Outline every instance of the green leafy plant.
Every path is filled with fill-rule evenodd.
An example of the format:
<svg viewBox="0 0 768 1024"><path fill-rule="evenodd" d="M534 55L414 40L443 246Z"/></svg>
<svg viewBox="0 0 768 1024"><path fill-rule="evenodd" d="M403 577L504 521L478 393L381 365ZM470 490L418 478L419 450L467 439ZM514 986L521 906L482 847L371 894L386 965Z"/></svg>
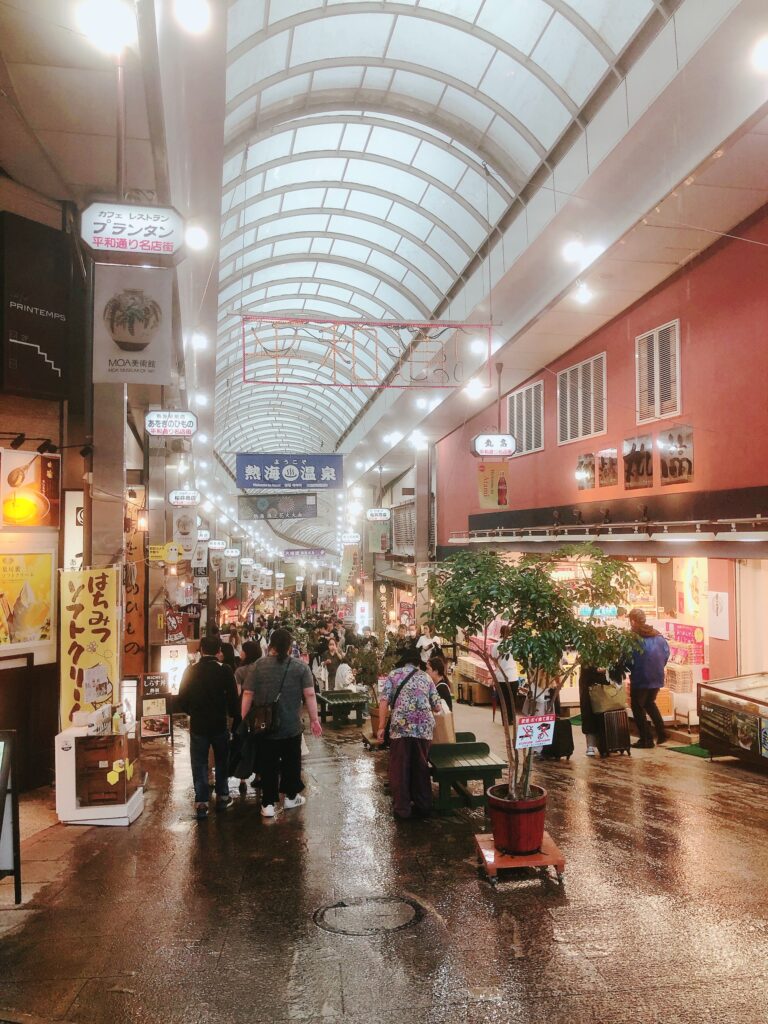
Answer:
<svg viewBox="0 0 768 1024"><path fill-rule="evenodd" d="M621 605L636 578L633 567L606 555L594 545L572 545L544 554L526 555L511 563L493 551L465 551L456 553L442 565L431 581L435 602L432 613L436 628L445 636L464 635L464 647L481 658L500 697L499 706L504 727L508 764L507 788L510 800L526 799L531 795L532 749L516 750L518 719L522 713L534 713L539 699L549 691L554 695L567 683L580 664L605 668L627 661L638 644L632 633L596 623L600 609ZM496 619L504 620L509 634L499 643L499 655L512 655L523 671L525 683L506 681L498 661L488 649L489 630ZM557 566L567 559L570 571L568 580L557 572ZM570 650L576 653L575 662L563 668L563 655Z"/></svg>
<svg viewBox="0 0 768 1024"><path fill-rule="evenodd" d="M145 296L143 291L139 290L126 289L123 293L110 299L107 303L104 310L104 319L112 334L119 328L125 328L132 337L138 324L145 330L156 327L160 324L162 317L161 307L156 301Z"/></svg>

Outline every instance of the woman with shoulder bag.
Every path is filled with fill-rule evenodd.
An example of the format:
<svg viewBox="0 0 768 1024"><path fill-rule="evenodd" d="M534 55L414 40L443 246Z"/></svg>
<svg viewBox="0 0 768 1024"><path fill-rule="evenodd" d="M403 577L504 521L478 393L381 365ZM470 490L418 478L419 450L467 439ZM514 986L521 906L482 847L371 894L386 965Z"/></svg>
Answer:
<svg viewBox="0 0 768 1024"><path fill-rule="evenodd" d="M433 712L439 713L441 705L435 685L426 673L419 668L420 652L413 642L403 650L397 667L382 684L380 702L380 727L378 739L385 740L387 715L390 715L389 729L390 743L389 778L396 819L408 819L413 816L426 817L431 813L432 791L428 760L435 722Z"/></svg>
<svg viewBox="0 0 768 1024"><path fill-rule="evenodd" d="M280 793L284 793L283 810L298 807L307 802L300 792L305 788L301 776L301 743L303 728L301 715L302 699L307 706L313 735L317 737L322 735L312 674L306 664L288 655L294 639L288 630L279 627L271 636L268 656L257 661L243 684L242 715L245 720L251 712L251 720L261 733L260 751L262 798L261 815L268 818L274 817Z"/></svg>

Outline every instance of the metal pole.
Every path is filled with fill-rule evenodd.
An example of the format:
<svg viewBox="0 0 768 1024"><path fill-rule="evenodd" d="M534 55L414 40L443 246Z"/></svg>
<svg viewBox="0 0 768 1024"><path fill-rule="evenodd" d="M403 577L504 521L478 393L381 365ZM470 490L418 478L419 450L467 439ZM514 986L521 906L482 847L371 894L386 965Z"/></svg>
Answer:
<svg viewBox="0 0 768 1024"><path fill-rule="evenodd" d="M503 363L500 362L495 364L495 367L497 375L497 431L500 435L502 432L502 403L501 399L502 385L502 379Z"/></svg>
<svg viewBox="0 0 768 1024"><path fill-rule="evenodd" d="M116 178L117 198L118 202L122 202L125 196L125 155L126 119L125 71L122 54L117 57L116 66L116 97L117 101L116 116Z"/></svg>

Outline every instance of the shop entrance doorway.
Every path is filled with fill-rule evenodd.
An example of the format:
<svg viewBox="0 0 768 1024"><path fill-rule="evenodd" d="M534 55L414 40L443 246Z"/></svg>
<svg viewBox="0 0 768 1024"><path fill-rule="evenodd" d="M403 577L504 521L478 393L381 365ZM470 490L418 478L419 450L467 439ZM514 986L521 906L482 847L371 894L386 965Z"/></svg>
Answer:
<svg viewBox="0 0 768 1024"><path fill-rule="evenodd" d="M768 671L768 635L765 628L765 610L768 606L768 560L741 560L737 563L738 627L738 674L747 674Z"/></svg>

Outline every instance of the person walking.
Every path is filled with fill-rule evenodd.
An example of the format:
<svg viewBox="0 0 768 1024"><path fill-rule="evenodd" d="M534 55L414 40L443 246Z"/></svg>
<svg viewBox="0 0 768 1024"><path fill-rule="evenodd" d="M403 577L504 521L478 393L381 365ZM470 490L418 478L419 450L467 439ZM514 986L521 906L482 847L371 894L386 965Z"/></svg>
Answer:
<svg viewBox="0 0 768 1024"><path fill-rule="evenodd" d="M228 785L229 735L227 716L236 719L239 713L237 691L234 676L229 667L221 663L221 642L217 636L205 636L200 640L201 658L196 664L188 667L183 675L176 705L190 717L190 756L195 796L195 807L198 820L207 818L210 793L208 774L209 749L213 747L215 772L216 809L221 812L232 803Z"/></svg>
<svg viewBox="0 0 768 1024"><path fill-rule="evenodd" d="M420 667L420 652L413 641L401 654L398 666L386 679L381 688L379 720L381 725L377 738L384 740L388 712L390 716L390 743L389 778L396 818L427 817L431 814L432 791L428 760L428 754L434 730L433 712L440 712L440 699L434 683Z"/></svg>
<svg viewBox="0 0 768 1024"><path fill-rule="evenodd" d="M322 735L312 674L307 665L289 655L293 641L292 635L287 629L279 628L272 633L268 655L255 663L243 684L242 715L245 720L253 705L262 706L271 705L277 700L277 727L262 737L260 747L261 789L261 816L271 818L275 816L280 793L284 793L283 810L301 806L307 801L301 794L304 784L301 778L302 699L306 705L310 717L311 731L316 738Z"/></svg>
<svg viewBox="0 0 768 1024"><path fill-rule="evenodd" d="M233 724L233 735L242 720L240 712L242 700L242 694L245 681L251 673L252 667L262 656L262 650L259 642L252 640L245 640L242 645L242 652L241 663L235 671L234 675L238 693L238 714L236 720ZM239 778L239 792L244 795L247 791L247 778ZM253 765L256 776L254 780L254 789L258 786L257 780L259 773L258 756L255 756ZM242 745L242 739L239 734L234 736L233 743ZM234 763L238 758L239 752L235 750L233 745L232 757Z"/></svg>
<svg viewBox="0 0 768 1024"><path fill-rule="evenodd" d="M640 739L632 745L637 748L646 749L655 747L646 715L646 711L656 729L656 742L661 745L667 738L663 719L656 703L659 690L664 686L665 667L670 655L670 650L666 639L654 628L647 625L645 612L640 609L632 609L629 613L630 629L642 640L642 648L635 653L630 666L631 696L631 706Z"/></svg>
<svg viewBox="0 0 768 1024"><path fill-rule="evenodd" d="M590 691L592 687L606 682L606 675L604 671L593 666L581 665L579 679L579 695L581 720L581 730L586 740L586 757L596 757L599 753L603 754L605 748L604 729L604 715L596 712L591 708Z"/></svg>

